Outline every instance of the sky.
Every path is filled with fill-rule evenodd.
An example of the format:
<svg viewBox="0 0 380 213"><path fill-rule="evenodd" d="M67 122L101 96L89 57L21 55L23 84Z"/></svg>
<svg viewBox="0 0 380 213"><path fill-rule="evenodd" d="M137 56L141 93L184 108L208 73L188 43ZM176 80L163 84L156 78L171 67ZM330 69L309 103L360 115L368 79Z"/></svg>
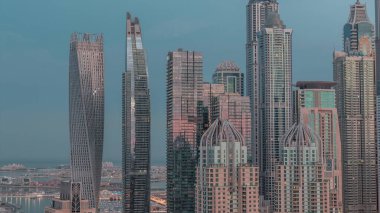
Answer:
<svg viewBox="0 0 380 213"><path fill-rule="evenodd" d="M180 48L202 52L204 57L204 80L209 82L217 64L224 60L234 60L245 73L245 12L246 0L114 0L110 1L98 0L0 0L0 165L10 162L26 163L33 162L69 162L68 85L69 39L72 32L104 33L105 61L105 121L104 160L119 163L121 159L121 76L124 69L126 11L139 17L143 32L143 44L147 54L151 90L152 128L152 165L165 164L166 100L165 90L166 82L166 57L168 52ZM293 45L293 81L304 80L332 80L332 51L342 49L342 29L348 18L349 8L356 0L279 0L281 17L287 26L294 30ZM374 24L374 0L362 0L367 6L370 19Z"/></svg>

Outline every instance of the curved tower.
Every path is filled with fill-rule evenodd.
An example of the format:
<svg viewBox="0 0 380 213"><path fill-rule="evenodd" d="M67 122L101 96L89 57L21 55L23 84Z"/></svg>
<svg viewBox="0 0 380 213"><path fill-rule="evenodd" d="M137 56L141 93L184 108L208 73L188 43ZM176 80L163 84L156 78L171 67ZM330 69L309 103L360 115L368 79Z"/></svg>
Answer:
<svg viewBox="0 0 380 213"><path fill-rule="evenodd" d="M143 49L141 27L138 18L134 18L134 20L128 12L126 22L126 72L123 73L122 105L123 111L122 121L123 161L123 213L144 213L150 211L150 93L148 83L148 74L145 50Z"/></svg>
<svg viewBox="0 0 380 213"><path fill-rule="evenodd" d="M71 157L72 182L81 182L82 186L82 197L90 202L90 207L94 208L98 208L99 192L101 177L104 127L104 81L103 74L104 70L103 45L103 35L98 35L85 33L83 34L73 33L71 37L70 50L69 77L69 110Z"/></svg>

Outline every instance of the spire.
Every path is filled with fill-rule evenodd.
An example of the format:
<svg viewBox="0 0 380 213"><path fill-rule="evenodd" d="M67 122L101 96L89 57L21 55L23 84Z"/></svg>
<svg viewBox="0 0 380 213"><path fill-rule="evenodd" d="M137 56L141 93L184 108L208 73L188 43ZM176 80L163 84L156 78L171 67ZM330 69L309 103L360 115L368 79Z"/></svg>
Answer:
<svg viewBox="0 0 380 213"><path fill-rule="evenodd" d="M357 0L355 4L351 6L351 9L348 23L353 24L363 22L369 22L369 19L367 13L366 5L361 3L360 0Z"/></svg>

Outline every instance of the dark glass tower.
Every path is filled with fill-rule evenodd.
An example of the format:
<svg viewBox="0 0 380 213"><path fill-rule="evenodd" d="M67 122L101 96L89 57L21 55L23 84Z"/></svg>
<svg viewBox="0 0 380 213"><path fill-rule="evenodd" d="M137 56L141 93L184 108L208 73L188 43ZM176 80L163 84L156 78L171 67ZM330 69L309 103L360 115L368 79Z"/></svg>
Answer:
<svg viewBox="0 0 380 213"><path fill-rule="evenodd" d="M195 199L196 167L198 156L197 157L200 130L199 125L199 120L201 120L200 111L202 105L202 98L203 80L202 76L203 62L203 58L201 54L197 52L185 51L181 49L173 52L169 52L167 62L167 158L167 212L172 213L191 213L195 212Z"/></svg>
<svg viewBox="0 0 380 213"><path fill-rule="evenodd" d="M82 197L90 202L90 207L97 208L99 197L99 192L101 177L104 127L104 83L103 74L104 70L103 63L103 35L81 34L73 33L71 37L70 50L69 75L69 100L71 161L72 182L82 182Z"/></svg>
<svg viewBox="0 0 380 213"><path fill-rule="evenodd" d="M142 37L140 24L138 18L132 19L130 13L127 14L126 47L126 72L123 73L122 105L122 126L123 160L123 212L128 213L145 213L150 211L150 96L148 84L148 76L145 52L142 43Z"/></svg>

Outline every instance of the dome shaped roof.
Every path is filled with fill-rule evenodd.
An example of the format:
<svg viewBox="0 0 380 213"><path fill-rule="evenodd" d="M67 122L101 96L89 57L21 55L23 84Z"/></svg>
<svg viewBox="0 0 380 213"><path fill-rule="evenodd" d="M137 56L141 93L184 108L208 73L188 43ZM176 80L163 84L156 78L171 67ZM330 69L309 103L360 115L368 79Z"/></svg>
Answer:
<svg viewBox="0 0 380 213"><path fill-rule="evenodd" d="M213 123L203 135L201 141L201 146L210 146L217 145L221 142L240 142L243 146L244 144L244 140L241 134L229 121L225 120L218 119L213 122Z"/></svg>
<svg viewBox="0 0 380 213"><path fill-rule="evenodd" d="M239 72L240 70L240 68L232 61L224 61L218 65L216 69L216 72L228 71Z"/></svg>
<svg viewBox="0 0 380 213"><path fill-rule="evenodd" d="M321 140L319 136L312 131L309 127L302 122L297 123L299 124L294 124L284 135L281 140L283 146L286 147L305 147L316 146L320 144L321 144Z"/></svg>

